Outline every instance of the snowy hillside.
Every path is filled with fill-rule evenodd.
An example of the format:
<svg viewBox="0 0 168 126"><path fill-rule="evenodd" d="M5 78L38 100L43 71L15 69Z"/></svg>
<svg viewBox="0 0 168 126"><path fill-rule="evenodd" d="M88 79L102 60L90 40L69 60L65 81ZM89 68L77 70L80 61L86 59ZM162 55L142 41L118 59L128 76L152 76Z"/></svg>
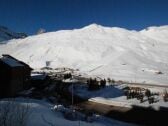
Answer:
<svg viewBox="0 0 168 126"><path fill-rule="evenodd" d="M13 32L7 28L2 26L0 26L0 43L3 43L1 42L6 41L12 39L23 38L27 36L26 34L22 33L17 33Z"/></svg>
<svg viewBox="0 0 168 126"><path fill-rule="evenodd" d="M50 67L56 68L57 67L67 67L77 69L90 75L96 75L104 77L108 77L113 78L117 80L127 80L131 81L151 83L162 84L168 84L168 26L154 27L150 27L141 31L132 31L121 28L113 27L112 28L108 27L101 26L96 24L93 24L80 29L69 30L65 30L54 32L45 33L38 35L28 37L24 39L12 40L6 44L0 45L0 54L8 53L17 58L29 64L34 68L40 68L46 66L46 61L50 61Z"/></svg>

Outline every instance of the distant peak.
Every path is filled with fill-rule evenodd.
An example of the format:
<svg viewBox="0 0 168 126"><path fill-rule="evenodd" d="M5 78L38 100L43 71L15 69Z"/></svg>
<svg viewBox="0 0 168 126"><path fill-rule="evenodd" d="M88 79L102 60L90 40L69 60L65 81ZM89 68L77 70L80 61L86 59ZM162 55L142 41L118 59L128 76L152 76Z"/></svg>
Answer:
<svg viewBox="0 0 168 126"><path fill-rule="evenodd" d="M148 31L161 30L168 30L168 25L164 25L162 26L151 26L146 28L140 31Z"/></svg>
<svg viewBox="0 0 168 126"><path fill-rule="evenodd" d="M94 23L92 24L91 24L87 26L83 27L83 29L95 29L104 27L98 24Z"/></svg>
<svg viewBox="0 0 168 126"><path fill-rule="evenodd" d="M8 28L4 26L1 26L0 24L0 29L7 30Z"/></svg>
<svg viewBox="0 0 168 126"><path fill-rule="evenodd" d="M95 23L93 23L87 26L91 27L100 27L101 25Z"/></svg>

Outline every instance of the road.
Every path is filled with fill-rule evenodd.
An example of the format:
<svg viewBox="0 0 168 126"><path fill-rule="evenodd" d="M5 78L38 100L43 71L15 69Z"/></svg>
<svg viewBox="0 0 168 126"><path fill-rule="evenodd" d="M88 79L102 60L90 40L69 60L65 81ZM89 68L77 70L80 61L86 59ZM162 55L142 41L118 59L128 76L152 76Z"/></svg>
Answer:
<svg viewBox="0 0 168 126"><path fill-rule="evenodd" d="M164 88L168 88L168 84L166 85L167 84L163 85L156 84L142 83L133 83L125 82L125 84L128 84L130 86L134 86L147 87L155 87Z"/></svg>

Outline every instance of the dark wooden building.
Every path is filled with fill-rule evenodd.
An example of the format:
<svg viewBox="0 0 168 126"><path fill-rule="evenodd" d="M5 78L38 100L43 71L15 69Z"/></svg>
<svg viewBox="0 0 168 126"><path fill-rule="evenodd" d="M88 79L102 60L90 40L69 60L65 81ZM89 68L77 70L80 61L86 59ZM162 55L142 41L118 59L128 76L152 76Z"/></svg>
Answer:
<svg viewBox="0 0 168 126"><path fill-rule="evenodd" d="M25 62L20 61L9 55L2 55L2 57L0 59L0 97L11 97L15 96L18 92L23 90L25 88L29 86L30 78L30 76L32 68L28 67L30 66L24 63Z"/></svg>

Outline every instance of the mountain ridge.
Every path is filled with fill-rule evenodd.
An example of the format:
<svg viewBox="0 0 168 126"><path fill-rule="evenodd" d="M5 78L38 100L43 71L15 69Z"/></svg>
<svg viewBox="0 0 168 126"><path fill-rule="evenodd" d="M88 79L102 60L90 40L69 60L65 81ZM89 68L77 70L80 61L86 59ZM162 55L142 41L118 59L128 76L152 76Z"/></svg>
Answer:
<svg viewBox="0 0 168 126"><path fill-rule="evenodd" d="M53 32L44 33L39 35L30 36L24 39L12 40L7 43L0 46L0 54L6 53L11 55L27 63L34 68L38 68L45 67L47 61L50 61L50 67L56 68L57 67L67 67L71 68L78 69L82 72L86 73L91 76L99 76L107 78L108 77L118 80L122 80L155 83L161 83L159 84L167 83L167 78L168 72L167 68L168 60L168 42L168 26L155 27L151 27L147 29L155 29L153 30L136 31L121 29L123 28L111 28L102 26L95 24L93 24L80 29L68 30L64 30ZM162 71L163 75L156 75L157 71Z"/></svg>
<svg viewBox="0 0 168 126"><path fill-rule="evenodd" d="M28 36L24 33L17 33L12 31L6 27L2 26L0 26L0 43L4 41L7 41L13 39L24 38Z"/></svg>

